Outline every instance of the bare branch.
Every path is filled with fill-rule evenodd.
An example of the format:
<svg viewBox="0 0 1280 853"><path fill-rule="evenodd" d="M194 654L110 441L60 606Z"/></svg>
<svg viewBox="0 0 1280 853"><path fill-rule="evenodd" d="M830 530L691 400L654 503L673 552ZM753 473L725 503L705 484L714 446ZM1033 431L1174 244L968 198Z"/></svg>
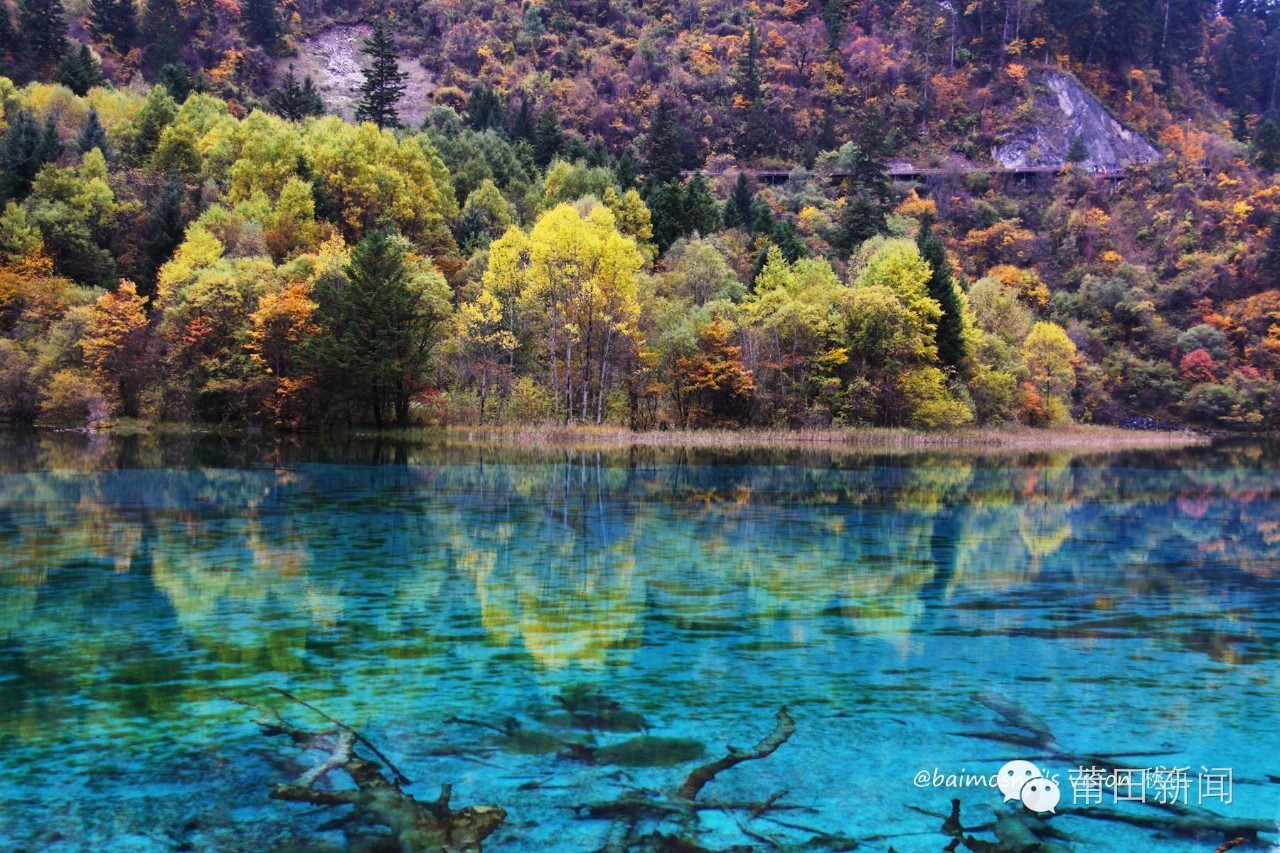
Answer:
<svg viewBox="0 0 1280 853"><path fill-rule="evenodd" d="M389 759L366 738L353 728L330 716L318 708L283 689L276 687L270 687L270 689L312 711L331 723L351 733L357 741L366 747L393 772L397 785L408 785L412 783Z"/></svg>
<svg viewBox="0 0 1280 853"><path fill-rule="evenodd" d="M687 800L695 800L703 787L720 773L746 761L762 759L769 756L787 741L795 733L795 723L785 706L777 712L775 728L770 734L758 742L754 748L745 750L729 746L727 755L717 760L700 766L692 770L677 792L679 796Z"/></svg>

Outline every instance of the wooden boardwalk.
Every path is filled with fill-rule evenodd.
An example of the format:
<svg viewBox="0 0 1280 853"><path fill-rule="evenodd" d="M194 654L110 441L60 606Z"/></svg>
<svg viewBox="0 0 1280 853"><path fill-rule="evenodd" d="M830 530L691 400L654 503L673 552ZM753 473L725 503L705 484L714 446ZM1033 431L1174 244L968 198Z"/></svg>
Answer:
<svg viewBox="0 0 1280 853"><path fill-rule="evenodd" d="M994 177L1001 177L1023 180L1059 175L1066 171L1066 167L1033 167L1009 169L996 167L986 168L973 166L933 168L897 165L886 168L886 173L893 181L904 182L922 181L930 178L952 175L985 174ZM774 185L786 183L792 170L774 169L748 169L734 170L752 177L759 183ZM1123 170L1110 170L1099 172L1087 172L1091 176L1118 181L1125 176ZM708 178L720 177L725 171L714 172L685 170L681 173L686 179L698 173ZM838 171L824 175L829 182L837 182L853 175L848 172Z"/></svg>

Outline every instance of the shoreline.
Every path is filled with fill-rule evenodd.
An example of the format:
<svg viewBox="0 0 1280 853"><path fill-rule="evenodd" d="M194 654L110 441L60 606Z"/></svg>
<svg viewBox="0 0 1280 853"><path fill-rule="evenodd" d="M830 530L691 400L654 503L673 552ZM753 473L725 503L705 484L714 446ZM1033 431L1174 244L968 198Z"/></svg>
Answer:
<svg viewBox="0 0 1280 853"><path fill-rule="evenodd" d="M906 452L921 451L1033 452L1040 451L1113 451L1175 449L1211 446L1219 436L1191 431L1144 431L1083 424L1046 428L1020 426L967 429L947 432L929 432L903 428L861 427L801 429L731 429L631 431L625 427L559 424L419 427L376 429L361 427L336 430L279 431L251 427L181 423L150 424L125 421L102 428L36 426L33 433L164 437L210 435L262 438L268 440L320 440L352 438L481 448L538 450L621 450L630 448L732 450L769 449L809 452L853 451Z"/></svg>
<svg viewBox="0 0 1280 853"><path fill-rule="evenodd" d="M616 449L630 447L651 447L727 449L771 448L803 450L988 450L992 451L1176 449L1212 445L1213 436L1192 432L1141 431L1088 425L1077 425L1044 429L1027 427L972 429L949 432L926 432L907 429L860 427L786 430L782 429L634 431L618 427L538 425L534 426L452 426L439 431L446 441L478 446L561 447L577 449ZM433 431L418 431L424 438Z"/></svg>

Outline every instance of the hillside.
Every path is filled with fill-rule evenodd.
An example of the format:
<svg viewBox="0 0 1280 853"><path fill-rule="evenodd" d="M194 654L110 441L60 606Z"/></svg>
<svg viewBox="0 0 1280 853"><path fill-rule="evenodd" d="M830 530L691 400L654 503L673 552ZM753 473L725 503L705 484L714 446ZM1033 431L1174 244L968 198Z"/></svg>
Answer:
<svg viewBox="0 0 1280 853"><path fill-rule="evenodd" d="M472 2L358 3L93 0L74 9L58 0L22 0L0 27L4 132L0 267L0 414L15 421L104 422L118 416L300 426L323 421L585 421L647 426L818 426L853 423L949 428L977 422L1194 424L1217 429L1274 428L1280 364L1280 130L1273 121L1280 21L1267 6L1186 2L1085 4L882 2L641 4Z"/></svg>

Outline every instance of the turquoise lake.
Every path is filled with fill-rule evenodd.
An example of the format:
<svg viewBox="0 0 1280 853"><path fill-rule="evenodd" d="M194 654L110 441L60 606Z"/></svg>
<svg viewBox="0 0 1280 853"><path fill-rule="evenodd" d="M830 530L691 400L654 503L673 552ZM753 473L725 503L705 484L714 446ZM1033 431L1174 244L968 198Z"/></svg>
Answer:
<svg viewBox="0 0 1280 853"><path fill-rule="evenodd" d="M784 704L797 722L795 735L772 756L727 770L704 789L709 801L761 802L785 788L784 808L752 817L705 810L699 840L712 848L801 841L808 827L863 840L860 850L941 851L940 818L958 796L966 825L990 822L1003 797L989 786L933 784L932 774L996 774L1007 761L1024 758L1061 777L1062 801L1052 822L1067 850L1212 851L1224 838L1165 833L1084 814L1097 805L1072 805L1071 756L1108 756L1133 769L1187 768L1186 803L1228 817L1280 822L1280 455L1268 444L1109 454L902 454L644 450L534 453L357 440L329 443L238 438L42 434L0 436L0 850L344 850L341 811L269 799L272 785L295 778L314 758L262 733L248 704L274 707L297 724L322 729L325 721L271 690L284 689L357 728L410 778L413 795L430 800L450 782L455 806L496 804L509 812L485 850L595 851L610 837L610 822L586 817L580 807L637 789L671 791L694 766L764 737ZM548 741L608 747L644 735L705 743L705 754L668 767L568 757ZM643 733L569 726L557 697L598 693L645 720ZM1017 708L1052 732L1053 749L1020 744L1028 733L992 707ZM1106 793L1103 807L1135 816L1171 813ZM1279 849L1277 831L1240 850ZM1203 797L1230 772L1228 796Z"/></svg>

